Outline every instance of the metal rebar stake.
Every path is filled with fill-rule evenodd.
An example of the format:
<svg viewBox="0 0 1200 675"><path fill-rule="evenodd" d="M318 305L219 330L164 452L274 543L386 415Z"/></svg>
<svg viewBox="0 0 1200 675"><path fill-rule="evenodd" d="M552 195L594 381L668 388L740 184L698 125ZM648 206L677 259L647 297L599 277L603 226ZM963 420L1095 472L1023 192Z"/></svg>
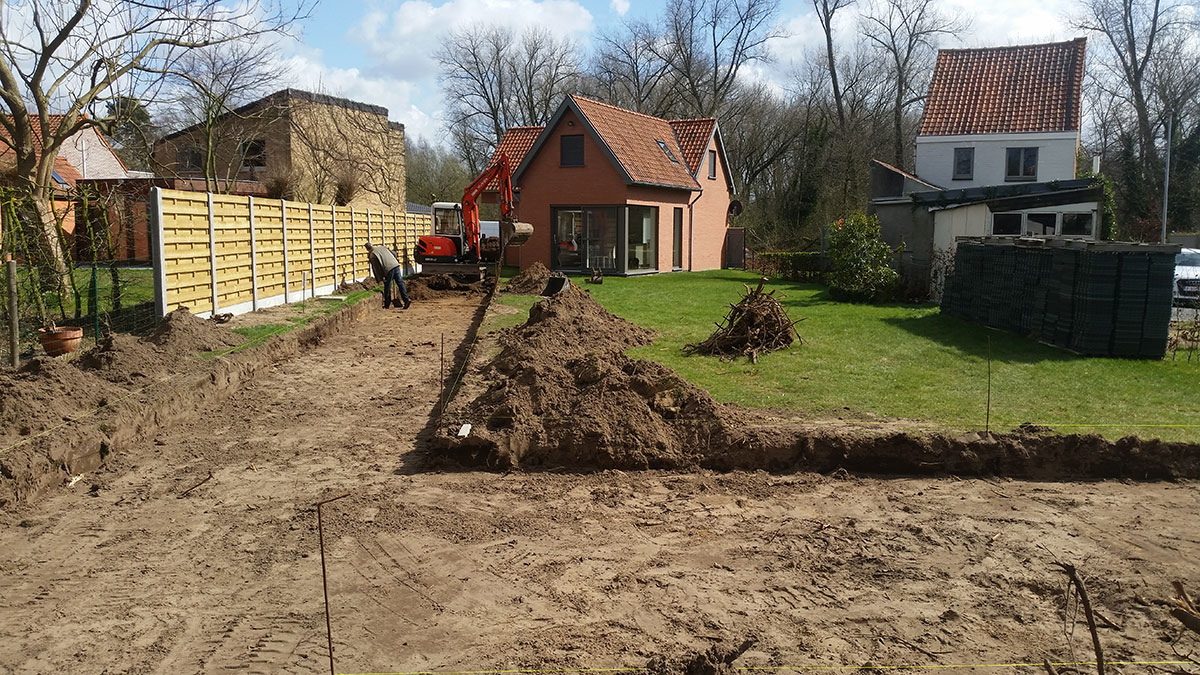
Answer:
<svg viewBox="0 0 1200 675"><path fill-rule="evenodd" d="M323 524L321 507L325 504L348 497L348 493L316 503L318 519L319 542L322 571L322 577L327 633L327 639L329 658L330 675L335 675L331 626L327 582L327 573L323 535Z"/></svg>
<svg viewBox="0 0 1200 675"><path fill-rule="evenodd" d="M10 254L6 263L8 282L9 341L10 351L10 364L15 369L19 367L19 330L17 280L17 264Z"/></svg>

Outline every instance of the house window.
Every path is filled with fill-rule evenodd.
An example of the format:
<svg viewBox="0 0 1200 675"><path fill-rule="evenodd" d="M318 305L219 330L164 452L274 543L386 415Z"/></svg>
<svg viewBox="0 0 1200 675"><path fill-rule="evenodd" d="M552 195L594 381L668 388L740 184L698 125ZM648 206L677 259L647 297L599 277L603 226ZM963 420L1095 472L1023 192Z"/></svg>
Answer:
<svg viewBox="0 0 1200 675"><path fill-rule="evenodd" d="M176 161L183 169L190 170L199 170L203 168L204 162L204 153L200 148L193 146L185 149L178 153Z"/></svg>
<svg viewBox="0 0 1200 675"><path fill-rule="evenodd" d="M675 207L673 211L673 259L672 264L675 269L682 269L682 264L683 221L683 207Z"/></svg>
<svg viewBox="0 0 1200 675"><path fill-rule="evenodd" d="M716 165L717 159L717 154L715 150L708 150L708 178L711 180L715 180L717 176L717 169Z"/></svg>
<svg viewBox="0 0 1200 675"><path fill-rule="evenodd" d="M1007 148L1005 181L1035 181L1037 176L1038 152L1038 147L1025 147L1021 148Z"/></svg>
<svg viewBox="0 0 1200 675"><path fill-rule="evenodd" d="M607 272L619 272L619 217L623 210L615 207L577 206L573 207L556 207L551 209L552 237L552 264L555 269L576 270L588 270L599 268Z"/></svg>
<svg viewBox="0 0 1200 675"><path fill-rule="evenodd" d="M579 167L584 166L584 137L581 135L564 135L560 137L561 148L560 161L560 165L564 167Z"/></svg>
<svg viewBox="0 0 1200 675"><path fill-rule="evenodd" d="M664 153L668 157L672 163L677 164L679 163L676 157L668 147L664 141L655 139L660 148Z"/></svg>
<svg viewBox="0 0 1200 675"><path fill-rule="evenodd" d="M648 270L657 270L657 250L658 208L645 206L629 206L627 213L627 271Z"/></svg>
<svg viewBox="0 0 1200 675"><path fill-rule="evenodd" d="M266 167L266 141L262 139L256 139L242 142L239 147L239 153L242 158L242 168Z"/></svg>
<svg viewBox="0 0 1200 675"><path fill-rule="evenodd" d="M1022 220L1022 213L993 213L992 235L1001 236L1016 236L1021 234Z"/></svg>
<svg viewBox="0 0 1200 675"><path fill-rule="evenodd" d="M967 147L965 148L954 148L953 180L973 180L974 148Z"/></svg>
<svg viewBox="0 0 1200 675"><path fill-rule="evenodd" d="M1029 213L1027 216L1027 233L1033 236L1052 236L1056 235L1057 213Z"/></svg>
<svg viewBox="0 0 1200 675"><path fill-rule="evenodd" d="M1090 213L1064 213L1062 216L1062 227L1061 234L1064 236L1074 236L1091 237L1093 229L1093 215Z"/></svg>

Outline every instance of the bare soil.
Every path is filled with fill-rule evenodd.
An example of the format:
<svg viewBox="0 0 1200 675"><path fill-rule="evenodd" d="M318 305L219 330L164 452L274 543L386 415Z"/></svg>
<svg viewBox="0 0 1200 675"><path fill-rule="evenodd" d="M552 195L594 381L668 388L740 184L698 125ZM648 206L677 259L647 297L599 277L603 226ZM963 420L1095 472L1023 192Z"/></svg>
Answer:
<svg viewBox="0 0 1200 675"><path fill-rule="evenodd" d="M412 301L424 301L447 297L484 295L488 293L495 281L490 279L465 283L445 274L437 275L423 275L410 278L406 280L406 288Z"/></svg>
<svg viewBox="0 0 1200 675"><path fill-rule="evenodd" d="M551 276L551 272L546 266L539 262L535 262L511 279L504 290L509 293L523 295L539 295L546 287L547 283Z"/></svg>
<svg viewBox="0 0 1200 675"><path fill-rule="evenodd" d="M477 297L415 303L407 312L372 311L302 355L277 364L223 401L199 402L196 417L112 456L100 471L39 501L0 512L0 672L327 673L315 501L349 493L323 510L336 669L342 673L521 668L661 667L656 672L728 673L728 656L753 639L734 667L931 665L1090 660L1084 619L1063 601L1063 578L1050 564L1054 558L1078 564L1095 604L1107 619L1099 633L1112 660L1177 660L1170 643L1181 631L1168 613L1172 579L1197 587L1200 497L1195 482L1053 482L951 477L874 477L840 469L832 474L690 471L501 472L436 471L426 438L449 424L432 417L439 395L439 334L455 345L468 334Z"/></svg>

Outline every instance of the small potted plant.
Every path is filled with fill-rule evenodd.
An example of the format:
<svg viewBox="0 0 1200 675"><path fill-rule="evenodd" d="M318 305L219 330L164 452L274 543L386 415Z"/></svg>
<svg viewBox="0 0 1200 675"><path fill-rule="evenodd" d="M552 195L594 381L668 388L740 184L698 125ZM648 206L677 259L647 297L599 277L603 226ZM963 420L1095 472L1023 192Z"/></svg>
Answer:
<svg viewBox="0 0 1200 675"><path fill-rule="evenodd" d="M58 356L73 352L78 346L83 336L83 328L70 326L58 328L51 319L44 327L38 329L38 337L46 353L51 356Z"/></svg>

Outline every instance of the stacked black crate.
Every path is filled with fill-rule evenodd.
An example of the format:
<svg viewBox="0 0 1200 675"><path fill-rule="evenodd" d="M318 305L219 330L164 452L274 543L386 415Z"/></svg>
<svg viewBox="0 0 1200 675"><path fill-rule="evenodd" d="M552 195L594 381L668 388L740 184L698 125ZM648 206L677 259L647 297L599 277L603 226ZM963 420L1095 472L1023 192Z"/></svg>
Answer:
<svg viewBox="0 0 1200 675"><path fill-rule="evenodd" d="M1111 346L1111 355L1121 357L1136 357L1140 355L1145 319L1149 269L1149 259L1147 255L1133 252L1125 252L1120 255L1120 282L1115 294L1114 327Z"/></svg>
<svg viewBox="0 0 1200 675"><path fill-rule="evenodd" d="M1175 255L1170 253L1152 253L1147 255L1148 263L1146 309L1143 325L1143 334L1139 355L1144 358L1161 358L1165 355L1168 344L1174 277Z"/></svg>
<svg viewBox="0 0 1200 675"><path fill-rule="evenodd" d="M1052 255L1049 281L1047 285L1046 312L1042 333L1040 339L1046 343L1069 348L1072 329L1074 288L1080 252L1074 249L1062 248L1054 248Z"/></svg>
<svg viewBox="0 0 1200 675"><path fill-rule="evenodd" d="M1106 355L1110 353L1114 327L1114 315L1119 276L1121 272L1121 257L1118 253L1089 250L1081 253L1076 285L1073 332L1071 348L1079 353L1093 355Z"/></svg>

